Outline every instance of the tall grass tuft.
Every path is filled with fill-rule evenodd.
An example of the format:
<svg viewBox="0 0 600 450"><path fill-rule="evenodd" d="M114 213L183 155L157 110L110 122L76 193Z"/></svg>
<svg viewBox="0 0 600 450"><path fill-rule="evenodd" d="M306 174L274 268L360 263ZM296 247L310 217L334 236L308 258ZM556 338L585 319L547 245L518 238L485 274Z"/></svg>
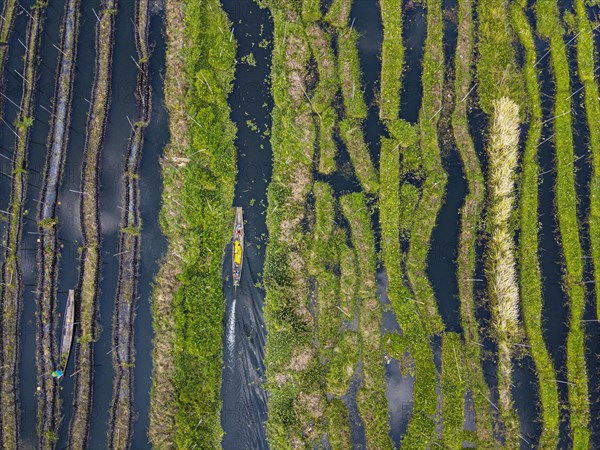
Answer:
<svg viewBox="0 0 600 450"><path fill-rule="evenodd" d="M520 330L519 315L519 290L513 237L509 223L515 202L515 182L518 159L519 127L519 107L515 102L505 96L493 102L493 113L489 145L487 149L489 160L489 171L488 175L489 197L488 225L490 234L487 246L486 263L486 270L494 330L498 344L498 382L500 410L505 426L507 443L518 442L518 421L512 409L511 386L511 361L512 345L519 335Z"/></svg>

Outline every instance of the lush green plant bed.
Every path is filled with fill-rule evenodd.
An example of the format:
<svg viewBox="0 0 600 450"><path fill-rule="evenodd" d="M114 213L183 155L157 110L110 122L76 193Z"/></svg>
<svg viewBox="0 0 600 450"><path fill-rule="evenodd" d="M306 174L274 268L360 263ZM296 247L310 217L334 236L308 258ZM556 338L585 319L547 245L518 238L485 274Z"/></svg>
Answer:
<svg viewBox="0 0 600 450"><path fill-rule="evenodd" d="M441 386L443 401L443 441L446 447L453 449L459 449L463 448L463 429L464 415L465 391L467 372L464 367L464 360L462 352L462 346L460 335L453 333L448 333L443 336L442 347L442 363Z"/></svg>
<svg viewBox="0 0 600 450"><path fill-rule="evenodd" d="M379 115L382 120L391 121L398 120L399 116L401 83L404 60L404 49L401 37L402 35L402 9L399 0L380 0L379 4L381 11L383 27L383 38L381 56L382 61L381 76L381 85L379 103Z"/></svg>
<svg viewBox="0 0 600 450"><path fill-rule="evenodd" d="M520 105L524 99L524 90L522 80L515 63L515 53L514 48L515 40L510 23L508 2L501 0L488 0L477 3L477 15L478 19L477 34L478 38L477 43L477 71L478 91L480 102L480 106L485 113L489 115L493 113L493 102L502 96L514 99Z"/></svg>
<svg viewBox="0 0 600 450"><path fill-rule="evenodd" d="M229 118L230 111L227 100L234 74L236 44L227 31L231 25L217 0L202 3L166 1L168 39L166 101L170 114L171 143L166 148L163 163L164 190L161 226L168 240L169 251L157 277L153 308L154 313L155 343L150 437L156 447L211 448L219 446L222 434L220 422L220 387L222 352L222 321L224 310L221 275L223 252L230 237L232 221L231 208L235 175L234 127Z"/></svg>
<svg viewBox="0 0 600 450"><path fill-rule="evenodd" d="M376 267L375 242L371 227L370 212L362 193L346 195L340 199L343 212L350 225L354 249L361 255L359 259L359 328L361 336L362 384L357 396L358 407L365 427L368 448L389 449L393 447L390 439L387 400L385 396L385 379L383 349L381 339L381 306L376 294L375 271Z"/></svg>

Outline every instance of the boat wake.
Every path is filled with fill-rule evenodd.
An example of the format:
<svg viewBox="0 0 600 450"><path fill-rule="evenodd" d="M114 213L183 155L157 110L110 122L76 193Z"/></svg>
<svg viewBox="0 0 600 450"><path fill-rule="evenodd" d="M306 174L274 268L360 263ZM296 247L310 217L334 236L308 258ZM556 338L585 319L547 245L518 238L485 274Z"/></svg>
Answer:
<svg viewBox="0 0 600 450"><path fill-rule="evenodd" d="M233 356L235 345L235 338L236 340L235 331L235 324L236 302L236 298L234 297L231 307L231 311L230 311L228 324L227 331L226 342L227 340L227 347L230 352Z"/></svg>

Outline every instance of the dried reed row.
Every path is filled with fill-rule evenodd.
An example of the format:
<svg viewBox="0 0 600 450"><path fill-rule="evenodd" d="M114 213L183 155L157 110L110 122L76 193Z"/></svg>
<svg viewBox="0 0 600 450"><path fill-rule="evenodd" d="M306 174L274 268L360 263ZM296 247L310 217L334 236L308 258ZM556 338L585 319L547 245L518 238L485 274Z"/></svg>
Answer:
<svg viewBox="0 0 600 450"><path fill-rule="evenodd" d="M487 243L486 264L486 271L493 323L493 328L498 344L498 375L499 405L505 428L505 438L507 445L519 445L519 423L514 410L511 392L512 374L512 355L513 345L520 335L519 296L514 241L509 222L515 203L515 173L518 161L519 127L519 106L509 98L503 97L493 102L493 113L489 143L486 150L489 157L488 181L489 193L488 225L490 236Z"/></svg>

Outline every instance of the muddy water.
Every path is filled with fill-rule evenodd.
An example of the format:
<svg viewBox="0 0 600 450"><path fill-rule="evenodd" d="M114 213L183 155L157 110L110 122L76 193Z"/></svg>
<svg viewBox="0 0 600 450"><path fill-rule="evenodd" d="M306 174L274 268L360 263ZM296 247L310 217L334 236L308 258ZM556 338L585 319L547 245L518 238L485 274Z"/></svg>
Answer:
<svg viewBox="0 0 600 450"><path fill-rule="evenodd" d="M266 194L272 171L270 142L265 132L270 130L273 102L269 87L272 46L273 22L267 9L260 9L253 1L225 0L221 3L233 25L233 34L238 44L235 80L229 99L232 120L238 127L236 142L238 170L236 180L234 206L240 206L244 209L245 229L245 255L241 284L237 290L232 289L231 272L231 251L229 245L223 263L223 289L226 302L223 339L223 365L221 395L222 402L221 421L224 432L222 446L226 449L252 448L260 449L268 447L264 425L267 417L267 395L262 385L264 381L264 349L266 334L262 313L265 292L256 286L261 285L267 237L266 218L267 199ZM242 57L251 53L255 56L256 66L241 63ZM252 120L258 128L258 133L249 128L246 120ZM269 44L264 48L258 45L264 40Z"/></svg>

